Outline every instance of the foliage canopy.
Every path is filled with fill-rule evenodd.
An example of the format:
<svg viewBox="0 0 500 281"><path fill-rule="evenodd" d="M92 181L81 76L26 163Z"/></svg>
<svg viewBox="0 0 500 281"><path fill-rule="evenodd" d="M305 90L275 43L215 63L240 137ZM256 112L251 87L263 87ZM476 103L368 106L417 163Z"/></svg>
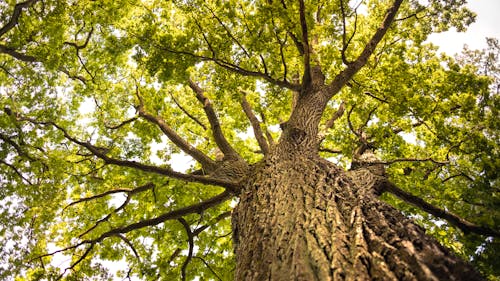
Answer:
<svg viewBox="0 0 500 281"><path fill-rule="evenodd" d="M228 143L251 165L261 160L266 147L258 141L259 133L270 144L280 136L279 124L286 121L292 108L293 94L304 77L306 55L312 64L320 66L328 83L358 58L377 31L392 1L380 0L354 1L267 1L50 0L6 1L0 3L0 144L0 279L33 280L63 278L74 281L92 277L111 279L104 261L127 262L117 275L149 279L230 280L234 266L231 239L230 211L237 201L230 193L231 187L223 181L204 180L199 169L219 159L221 141L214 131L214 115ZM436 53L436 48L425 41L429 34L455 28L463 31L475 18L464 6L465 1L403 1L394 21L366 63L341 91L332 97L323 115L321 154L348 170L360 145L368 145L385 166L390 179L403 190L480 227L473 233L466 233L451 221L446 221L387 193L382 197L419 222L442 243L473 263L492 279L500 277L498 230L500 211L498 172L500 168L499 131L499 42L488 38L488 50L467 50L455 58ZM192 158L185 170L180 170L178 156L188 154ZM304 38L308 38L312 53L305 50Z"/></svg>

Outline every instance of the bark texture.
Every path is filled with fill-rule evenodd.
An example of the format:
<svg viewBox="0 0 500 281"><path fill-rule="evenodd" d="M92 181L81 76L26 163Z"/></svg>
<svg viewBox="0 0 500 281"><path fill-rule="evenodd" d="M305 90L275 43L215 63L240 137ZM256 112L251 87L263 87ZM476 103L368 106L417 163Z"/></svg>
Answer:
<svg viewBox="0 0 500 281"><path fill-rule="evenodd" d="M360 170L348 176L343 170L313 153L284 153L278 148L256 166L241 190L239 204L233 215L234 240L237 262L235 281L286 280L481 280L480 275L468 264L455 256L433 239L425 235L424 230L410 221L394 208L378 200L372 189L374 183Z"/></svg>

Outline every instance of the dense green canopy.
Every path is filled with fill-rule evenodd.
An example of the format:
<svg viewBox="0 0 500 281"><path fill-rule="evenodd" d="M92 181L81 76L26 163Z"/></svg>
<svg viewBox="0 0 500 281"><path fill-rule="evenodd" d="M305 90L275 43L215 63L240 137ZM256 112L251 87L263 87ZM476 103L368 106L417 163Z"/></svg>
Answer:
<svg viewBox="0 0 500 281"><path fill-rule="evenodd" d="M72 280L113 278L109 261L119 262L119 277L134 276L144 279L230 280L234 266L231 238L230 212L235 203L223 182L204 182L199 175L202 162L210 163L220 153L210 127L212 121L203 106L210 103L229 143L250 163L261 161L263 147L259 145L247 115L253 117L268 140L280 138L279 125L289 117L294 92L304 71L304 55L310 55L312 63L320 66L329 82L346 66L356 60L379 27L392 0L349 1L270 1L48 0L8 1L0 2L0 132L0 279L33 280L63 278ZM383 198L416 220L443 244L474 263L486 276L500 278L498 235L500 212L500 182L499 117L500 101L499 42L489 38L487 50L466 50L455 58L437 53L435 46L425 42L429 34L455 28L463 31L475 18L464 6L464 1L404 1L395 20L363 68L329 103L324 115L322 156L348 169L359 144L369 145L386 168L390 179L403 190L480 227L468 234L454 224L387 194ZM190 167L180 171L180 155L191 154ZM314 52L304 52L304 22ZM193 205L211 199L214 204Z"/></svg>

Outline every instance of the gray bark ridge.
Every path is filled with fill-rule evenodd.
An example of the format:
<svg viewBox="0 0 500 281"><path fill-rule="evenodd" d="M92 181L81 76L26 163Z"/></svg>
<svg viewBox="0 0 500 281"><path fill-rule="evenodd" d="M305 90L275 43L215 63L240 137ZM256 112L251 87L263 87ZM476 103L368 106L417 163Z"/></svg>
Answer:
<svg viewBox="0 0 500 281"><path fill-rule="evenodd" d="M426 235L424 230L405 217L397 210L380 200L372 193L354 183L343 170L321 158L300 154L271 153L263 162L259 163L244 185L240 197L240 201L233 218L237 264L235 274L235 280L271 280L275 281L294 280L477 280L483 280L472 266L454 255L432 238Z"/></svg>

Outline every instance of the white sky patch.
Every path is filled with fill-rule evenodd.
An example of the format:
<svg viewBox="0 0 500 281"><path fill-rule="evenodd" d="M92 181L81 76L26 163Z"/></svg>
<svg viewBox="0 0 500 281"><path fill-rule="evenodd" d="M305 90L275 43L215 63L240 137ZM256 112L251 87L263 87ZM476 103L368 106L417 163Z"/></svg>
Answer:
<svg viewBox="0 0 500 281"><path fill-rule="evenodd" d="M195 161L189 156L184 153L175 153L171 155L171 159L168 161L174 171L180 172L184 172L188 169L194 165Z"/></svg>
<svg viewBox="0 0 500 281"><path fill-rule="evenodd" d="M79 109L79 113L83 115L89 114L95 111L95 104L92 98L86 98L80 105L78 111Z"/></svg>
<svg viewBox="0 0 500 281"><path fill-rule="evenodd" d="M417 139L415 134L414 133L400 132L399 135L408 143L415 145L417 144Z"/></svg>
<svg viewBox="0 0 500 281"><path fill-rule="evenodd" d="M179 172L185 172L197 162L193 158L186 154L182 152L178 153L172 153L170 156L170 160L166 161L158 156L158 151L169 149L167 147L168 138L162 135L160 143L153 142L150 147L151 151L151 156L150 160L155 164L159 165L163 164L168 163L174 171Z"/></svg>
<svg viewBox="0 0 500 281"><path fill-rule="evenodd" d="M438 45L440 51L452 55L460 53L464 46L464 45L468 45L470 49L482 49L486 47L486 37L500 38L500 18L498 14L500 10L500 0L472 0L467 5L471 11L477 13L476 22L471 24L466 33L459 33L454 30L430 35L428 41Z"/></svg>

